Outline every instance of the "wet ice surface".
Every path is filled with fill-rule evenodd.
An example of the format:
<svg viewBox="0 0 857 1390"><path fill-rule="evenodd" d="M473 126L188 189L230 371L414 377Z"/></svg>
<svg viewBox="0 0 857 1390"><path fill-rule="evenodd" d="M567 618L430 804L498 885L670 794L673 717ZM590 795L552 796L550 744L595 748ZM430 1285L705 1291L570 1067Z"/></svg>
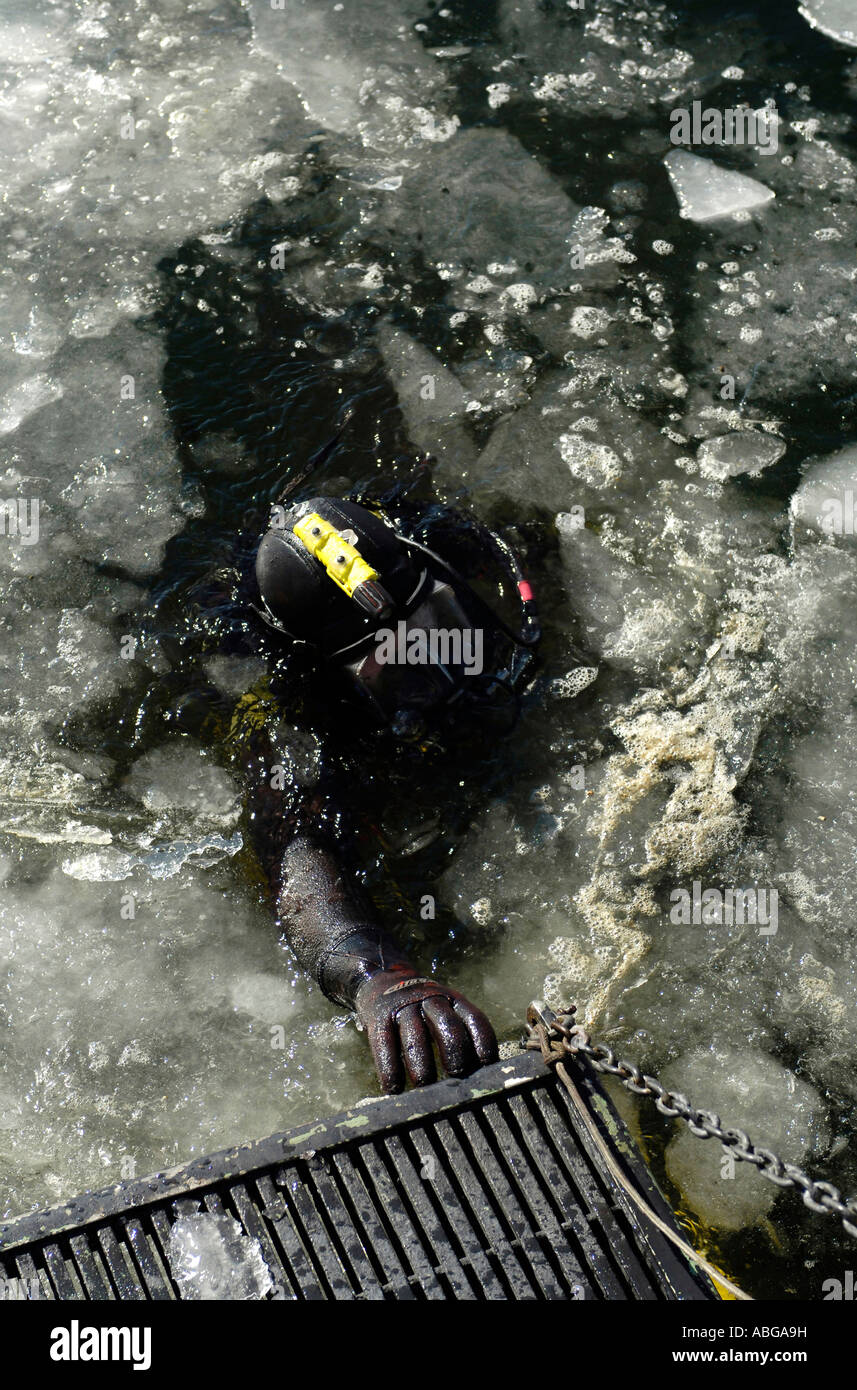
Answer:
<svg viewBox="0 0 857 1390"><path fill-rule="evenodd" d="M771 1097L750 1133L798 1162L839 1154L854 1096L855 950L849 903L857 823L853 694L857 625L853 458L857 159L846 95L854 86L853 55L817 30L848 34L847 5L808 5L816 33L796 12L742 9L707 31L695 9L596 1L579 12L500 1L496 21L387 0L357 10L313 0L207 6L158 0L148 6L24 5L2 19L3 338L0 347L3 498L39 498L39 539L0 537L3 644L0 946L3 968L0 1157L5 1207L14 1212L293 1124L350 1103L373 1088L362 1038L303 980L279 945L246 851L239 784L223 752L233 705L264 670L247 649L219 650L222 620L197 617L209 569L228 596L235 525L330 435L330 418L350 398L358 422L321 483L372 476L385 452L433 450L438 488L500 525L518 522L547 620L543 674L509 748L506 789L480 802L434 890L451 934L416 945L514 1037L529 997L576 1002L599 1031L728 1119L732 1085ZM780 114L778 153L670 146L670 109L775 99ZM777 932L737 922L675 924L670 893L694 885L777 890ZM690 1153L674 1141L666 1165L689 1207L714 1228L734 1229ZM773 1217L786 1248L805 1229L752 1176L741 1180L741 1225ZM790 1075L807 1123L767 1132ZM292 765L312 777L315 751L288 723ZM600 664L595 683L576 664L576 643ZM840 1153L834 1179L857 1188L857 1173Z"/></svg>

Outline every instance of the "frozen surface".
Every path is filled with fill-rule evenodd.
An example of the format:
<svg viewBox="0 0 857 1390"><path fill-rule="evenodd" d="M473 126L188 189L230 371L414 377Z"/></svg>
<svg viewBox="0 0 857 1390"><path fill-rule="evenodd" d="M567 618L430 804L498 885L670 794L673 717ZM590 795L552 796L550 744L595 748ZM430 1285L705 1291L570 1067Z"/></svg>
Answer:
<svg viewBox="0 0 857 1390"><path fill-rule="evenodd" d="M736 399L752 415L769 407L772 420L789 396L813 395L822 401L831 381L847 383L855 337L854 302L855 268L846 248L857 216L857 185L853 160L845 155L837 140L821 134L821 122L807 102L804 111L795 112L789 129L794 140L793 153L774 158L753 154L751 168L777 197L758 213L751 214L760 224L754 232L748 223L739 231L713 221L704 254L696 258L688 286L696 306L687 327L694 381L705 380L719 367L736 382ZM838 117L825 118L835 136Z"/></svg>
<svg viewBox="0 0 857 1390"><path fill-rule="evenodd" d="M617 120L634 115L646 115L653 104L673 104L686 89L693 60L690 53L667 37L650 12L640 7L618 7L607 0L593 0L579 7L567 6L550 11L522 0L501 0L499 8L503 58L516 53L516 59L503 65L517 94L526 86L554 115L571 113Z"/></svg>
<svg viewBox="0 0 857 1390"><path fill-rule="evenodd" d="M283 76L295 87L310 114L325 125L352 134L371 145L395 143L403 136L443 140L455 131L458 119L439 115L433 104L434 89L442 84L442 69L426 52L413 31L414 21L421 17L423 6L411 0L374 0L370 25L359 6L328 0L244 0L252 21L254 49L274 60Z"/></svg>
<svg viewBox="0 0 857 1390"><path fill-rule="evenodd" d="M161 0L155 5L8 4L0 21L0 182L4 204L0 382L0 473L6 526L1 537L0 864L4 882L0 920L3 1127L0 1131L1 1210L18 1211L284 1125L289 1088L304 1088L310 1048L332 1041L328 1080L314 1085L306 1114L338 1104L336 1052L348 1038L327 1013L300 1015L307 997L285 965L270 919L230 874L245 842L238 824L241 788L193 739L179 733L129 759L131 730L110 728L109 701L146 692L171 666L157 642L141 640L141 610L169 543L199 510L183 478L160 386L168 349L147 315L156 305L160 258L197 233L219 244L219 228L260 196L288 200L294 195L293 164L307 144L301 98L269 59L252 50L249 17L237 2L219 8ZM258 663L214 657L209 679L233 699L260 678ZM348 1096L368 1081L355 1044L356 1077Z"/></svg>
<svg viewBox="0 0 857 1390"><path fill-rule="evenodd" d="M230 1216L202 1215L179 1217L170 1229L169 1252L171 1272L178 1285L183 1299L191 1301L235 1301L262 1300L273 1287L271 1272L265 1261L258 1240L244 1234L238 1222Z"/></svg>

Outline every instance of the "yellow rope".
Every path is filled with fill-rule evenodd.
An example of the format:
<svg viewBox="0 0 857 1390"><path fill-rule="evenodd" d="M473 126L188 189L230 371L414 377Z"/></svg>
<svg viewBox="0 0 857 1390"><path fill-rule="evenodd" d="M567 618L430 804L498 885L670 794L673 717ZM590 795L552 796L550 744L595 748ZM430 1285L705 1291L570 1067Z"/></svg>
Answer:
<svg viewBox="0 0 857 1390"><path fill-rule="evenodd" d="M637 1190L629 1182L597 1128L575 1084L563 1063L556 1060L558 1054L552 1051L544 1024L538 1023L536 1028L545 1062L555 1070L570 1096L577 1112L610 1174L621 1189L656 1228L693 1263L706 1272L713 1281L727 1290L736 1300L753 1301L752 1297L738 1287L680 1237L651 1207Z"/></svg>

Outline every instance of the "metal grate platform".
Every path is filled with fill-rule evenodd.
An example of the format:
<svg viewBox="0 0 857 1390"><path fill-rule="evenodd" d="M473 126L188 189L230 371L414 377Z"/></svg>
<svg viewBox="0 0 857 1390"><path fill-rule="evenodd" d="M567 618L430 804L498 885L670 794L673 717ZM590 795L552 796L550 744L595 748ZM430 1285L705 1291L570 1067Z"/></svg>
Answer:
<svg viewBox="0 0 857 1390"><path fill-rule="evenodd" d="M707 1279L684 1261L602 1172L596 1152L565 1092L532 1051L485 1069L475 1076L357 1107L323 1123L227 1151L147 1179L130 1182L0 1226L0 1278L15 1279L28 1295L61 1300L170 1300L179 1298L167 1255L171 1225L178 1217L204 1212L233 1216L259 1243L275 1282L274 1298L293 1300L663 1300L717 1298ZM675 1222L617 1114L588 1066L575 1073L584 1102L627 1170L660 1216Z"/></svg>

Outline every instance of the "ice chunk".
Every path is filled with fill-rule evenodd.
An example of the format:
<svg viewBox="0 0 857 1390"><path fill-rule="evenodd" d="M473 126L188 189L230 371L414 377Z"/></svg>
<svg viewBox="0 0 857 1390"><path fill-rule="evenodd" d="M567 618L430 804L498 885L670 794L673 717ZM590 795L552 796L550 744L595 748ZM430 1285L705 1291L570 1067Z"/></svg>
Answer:
<svg viewBox="0 0 857 1390"><path fill-rule="evenodd" d="M210 658L204 664L205 670L213 684L228 697L237 699L255 686L266 673L267 668L264 662L256 658L248 658L221 654Z"/></svg>
<svg viewBox="0 0 857 1390"><path fill-rule="evenodd" d="M711 365L711 344L717 342L717 364L737 382L746 407L771 402L767 413L779 418L783 401L802 395L816 400L822 412L828 397L819 390L823 383L834 396L834 383L841 383L843 396L850 394L855 336L850 318L854 305L854 266L848 250L857 204L857 169L831 142L803 137L796 147L791 166L769 159L764 161L764 176L777 194L765 213L764 236L746 236L739 245L729 224L710 223L711 250L691 274L690 315L687 326L695 380L703 380Z"/></svg>
<svg viewBox="0 0 857 1390"><path fill-rule="evenodd" d="M857 541L857 509L854 502L857 497L857 445L852 445L812 465L791 500L790 508L793 520L814 531L830 538L840 537L853 546Z"/></svg>
<svg viewBox="0 0 857 1390"><path fill-rule="evenodd" d="M246 972L237 976L230 986L230 997L236 1009L243 1011L262 1021L272 1025L281 1024L300 1007L294 983L280 976L263 972Z"/></svg>
<svg viewBox="0 0 857 1390"><path fill-rule="evenodd" d="M178 1285L183 1299L191 1301L228 1301L261 1300L273 1289L273 1280L258 1240L244 1233L238 1221L228 1216L202 1214L177 1218L170 1233L168 1252L172 1275Z"/></svg>
<svg viewBox="0 0 857 1390"><path fill-rule="evenodd" d="M594 532L578 526L572 513L560 513L556 518L563 568L591 649L606 656L613 662L641 672L652 670L676 652L686 634L686 623L677 616L669 586L613 553Z"/></svg>
<svg viewBox="0 0 857 1390"><path fill-rule="evenodd" d="M378 329L378 339L385 365L396 389L408 432L416 447L443 459L448 450L453 450L459 469L475 457L475 449L462 427L467 404L466 393L456 376L437 356L404 332L384 322Z"/></svg>
<svg viewBox="0 0 857 1390"><path fill-rule="evenodd" d="M499 129L473 128L460 131L452 141L428 150L406 176L393 208L384 208L384 222L389 227L394 217L396 230L437 262L453 261L471 272L481 272L492 262L503 263L514 247L515 258L528 277L528 283L566 285L572 277L568 242L578 210L556 178L510 134Z"/></svg>
<svg viewBox="0 0 857 1390"><path fill-rule="evenodd" d="M811 25L822 33L852 47L857 47L857 0L806 0L799 7L799 12Z"/></svg>
<svg viewBox="0 0 857 1390"><path fill-rule="evenodd" d="M786 444L779 437L753 430L744 430L721 435L705 441L700 445L697 456L702 476L720 481L730 477L746 474L754 476L778 461L785 454Z"/></svg>
<svg viewBox="0 0 857 1390"><path fill-rule="evenodd" d="M189 742L176 742L153 750L138 759L125 781L125 789L148 809L156 811L170 810L189 811L206 818L232 823L238 814L239 798L236 786L228 773L208 760L200 748Z"/></svg>
<svg viewBox="0 0 857 1390"><path fill-rule="evenodd" d="M130 877L139 866L145 868L153 880L173 878L188 861L193 861L198 867L207 867L225 856L231 856L239 852L243 846L243 837L239 831L228 839L215 833L190 841L179 841L156 845L144 853L123 851L115 847L100 853L91 853L62 863L62 871L72 878L93 882L121 881Z"/></svg>
<svg viewBox="0 0 857 1390"><path fill-rule="evenodd" d="M59 323L43 308L34 305L31 309L25 330L19 333L13 331L11 335L13 339L16 353L20 355L41 358L51 357L63 342L65 334Z"/></svg>
<svg viewBox="0 0 857 1390"><path fill-rule="evenodd" d="M116 638L106 626L95 621L92 610L70 609L61 610L56 628L56 655L49 658L46 665L51 681L50 692L54 699L71 708L107 698L132 678L128 662L122 660Z"/></svg>
<svg viewBox="0 0 857 1390"><path fill-rule="evenodd" d="M0 401L0 436L12 433L31 415L62 396L63 390L61 385L44 374L40 374L21 381L7 392Z"/></svg>
<svg viewBox="0 0 857 1390"><path fill-rule="evenodd" d="M572 373L543 371L528 401L499 421L472 471L476 484L487 499L503 494L525 508L538 504L558 511L586 500L586 488L620 487L626 477L633 492L637 479L648 476L665 456L665 440L640 414L625 408L612 389L623 384L614 362L606 372L604 363L580 350L579 339ZM628 366L628 378L637 381L637 361ZM650 375L652 354L648 347L645 354L645 371ZM559 461L567 454L566 467ZM643 370L642 353L638 369Z"/></svg>
<svg viewBox="0 0 857 1390"><path fill-rule="evenodd" d="M693 61L689 53L676 46L674 31L668 29L665 15L651 8L577 1L563 5L534 5L528 0L501 0L497 7L500 32L504 39L503 56L514 53L512 71L530 76L529 85L538 101L558 105L563 113L614 119L644 114L654 105L673 104Z"/></svg>
<svg viewBox="0 0 857 1390"><path fill-rule="evenodd" d="M775 198L774 192L756 180L745 175L725 168L708 159L676 149L667 155L664 161L679 203L681 216L696 221L704 221L729 216L763 207Z"/></svg>
<svg viewBox="0 0 857 1390"><path fill-rule="evenodd" d="M275 7L269 0L244 0L251 15L254 47L275 60L286 79L296 87L310 114L333 129L358 133L373 143L388 143L401 133L432 139L438 129L432 112L424 105L443 84L443 72L413 34L406 10L412 9L411 22L419 16L418 7L404 7L395 0L376 0L370 19L359 10L332 0L279 0Z"/></svg>
<svg viewBox="0 0 857 1390"><path fill-rule="evenodd" d="M687 1054L664 1069L662 1079L669 1088L688 1096L694 1104L719 1114L724 1125L746 1129L754 1143L771 1149L789 1162L803 1164L808 1153L824 1151L829 1137L822 1100L814 1089L770 1057L757 1051L714 1047ZM737 1230L762 1219L771 1211L779 1189L744 1163L735 1163L714 1141L702 1141L683 1126L666 1150L667 1171L687 1202L706 1224L725 1230Z"/></svg>

